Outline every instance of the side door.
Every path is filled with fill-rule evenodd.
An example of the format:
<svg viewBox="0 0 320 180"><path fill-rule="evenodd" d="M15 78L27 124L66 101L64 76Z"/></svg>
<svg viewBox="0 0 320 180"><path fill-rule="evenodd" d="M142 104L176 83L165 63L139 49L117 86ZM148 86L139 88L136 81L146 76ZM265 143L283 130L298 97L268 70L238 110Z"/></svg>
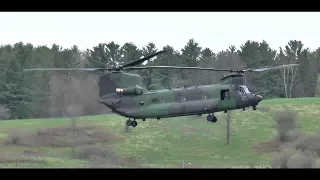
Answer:
<svg viewBox="0 0 320 180"><path fill-rule="evenodd" d="M236 108L236 106L235 99L233 97L234 91L231 90L233 89L221 89L220 92L220 100L218 105L218 109L219 111L223 111Z"/></svg>

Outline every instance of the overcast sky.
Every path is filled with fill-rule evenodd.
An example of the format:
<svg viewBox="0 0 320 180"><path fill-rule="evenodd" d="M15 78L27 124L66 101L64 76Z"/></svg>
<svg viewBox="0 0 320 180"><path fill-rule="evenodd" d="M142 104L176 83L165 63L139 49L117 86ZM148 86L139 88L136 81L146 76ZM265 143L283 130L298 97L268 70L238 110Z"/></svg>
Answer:
<svg viewBox="0 0 320 180"><path fill-rule="evenodd" d="M283 47L288 41L293 39L300 40L304 43L306 47L313 49L320 47L320 12L207 12L68 12L0 12L0 19L1 24L0 31L0 44L12 44L21 41L25 43L31 43L35 45L45 45L50 46L54 43L62 46L67 49L73 45L78 45L80 49L91 48L102 42L106 43L113 41L121 45L127 42L133 42L140 48L150 42L154 42L159 50L164 46L169 45L178 50L182 49L189 39L193 38L202 47L208 47L216 52L227 48L231 45L235 45L238 49L246 40L251 40L260 41L265 40L269 43L271 47L277 49L281 46Z"/></svg>

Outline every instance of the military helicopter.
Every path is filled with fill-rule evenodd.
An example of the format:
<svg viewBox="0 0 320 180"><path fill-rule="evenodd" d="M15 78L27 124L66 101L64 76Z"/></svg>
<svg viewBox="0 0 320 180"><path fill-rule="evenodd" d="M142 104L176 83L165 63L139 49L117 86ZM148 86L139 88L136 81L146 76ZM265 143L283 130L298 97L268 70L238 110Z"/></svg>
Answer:
<svg viewBox="0 0 320 180"><path fill-rule="evenodd" d="M61 71L93 71L106 70L106 73L99 77L99 102L111 109L113 113L123 116L128 118L125 125L134 127L138 124L136 120L141 119L144 121L147 119L156 119L183 116L198 115L207 114L207 121L214 123L218 121L214 113L219 112L227 112L228 110L243 109L250 107L256 110L259 102L263 99L261 95L253 94L249 90L244 84L244 79L243 77L245 72L258 72L286 67L293 66L298 66L298 64L292 64L254 69L237 70L194 67L166 66L152 66L132 67L166 51L161 51L146 57L115 68L48 68L26 69L24 71L44 70ZM144 85L140 75L123 72L130 70L152 69L155 68L203 70L214 71L224 71L233 73L222 78L218 84L165 89L148 91Z"/></svg>

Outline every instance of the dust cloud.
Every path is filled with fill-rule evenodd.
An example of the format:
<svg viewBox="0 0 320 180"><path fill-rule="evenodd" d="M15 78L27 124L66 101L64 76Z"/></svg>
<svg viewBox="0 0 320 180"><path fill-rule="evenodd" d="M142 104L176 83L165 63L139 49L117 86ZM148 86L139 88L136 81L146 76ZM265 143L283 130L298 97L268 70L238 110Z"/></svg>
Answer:
<svg viewBox="0 0 320 180"><path fill-rule="evenodd" d="M105 106L99 103L99 93L98 76L92 73L86 73L86 72L67 74L65 73L55 72L51 77L49 82L50 86L50 112L51 116L57 117L67 117L82 116L102 114L106 114L111 112L111 110Z"/></svg>
<svg viewBox="0 0 320 180"><path fill-rule="evenodd" d="M287 110L275 113L274 119L275 121L275 125L274 127L277 133L277 135L272 141L268 142L264 142L259 144L259 148L256 149L261 152L276 152L272 160L271 165L272 168L320 168L320 134L310 135L304 134L297 128L297 124L299 120L298 114L294 111Z"/></svg>

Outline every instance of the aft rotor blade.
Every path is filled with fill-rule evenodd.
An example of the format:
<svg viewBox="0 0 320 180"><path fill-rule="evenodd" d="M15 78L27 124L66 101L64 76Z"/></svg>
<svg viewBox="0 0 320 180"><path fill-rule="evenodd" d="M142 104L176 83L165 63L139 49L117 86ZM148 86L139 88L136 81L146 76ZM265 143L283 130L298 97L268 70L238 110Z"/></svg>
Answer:
<svg viewBox="0 0 320 180"><path fill-rule="evenodd" d="M260 68L254 69L250 69L244 71L253 72L258 72L270 70L282 68L295 66L299 66L299 64L288 64L286 65L282 65L271 67Z"/></svg>
<svg viewBox="0 0 320 180"><path fill-rule="evenodd" d="M145 66L143 67L132 67L124 68L124 70L132 70L149 69L159 68L172 69L186 69L203 70L220 71L236 72L240 70L223 69L208 68L194 67L188 67L172 66Z"/></svg>
<svg viewBox="0 0 320 180"><path fill-rule="evenodd" d="M130 66L134 66L138 64L142 63L147 60L152 58L153 57L166 52L167 51L160 51L156 53L146 57L140 59L124 65L120 67L122 68Z"/></svg>
<svg viewBox="0 0 320 180"><path fill-rule="evenodd" d="M111 70L113 69L105 68L35 68L31 69L24 69L24 71L89 71L104 70Z"/></svg>

